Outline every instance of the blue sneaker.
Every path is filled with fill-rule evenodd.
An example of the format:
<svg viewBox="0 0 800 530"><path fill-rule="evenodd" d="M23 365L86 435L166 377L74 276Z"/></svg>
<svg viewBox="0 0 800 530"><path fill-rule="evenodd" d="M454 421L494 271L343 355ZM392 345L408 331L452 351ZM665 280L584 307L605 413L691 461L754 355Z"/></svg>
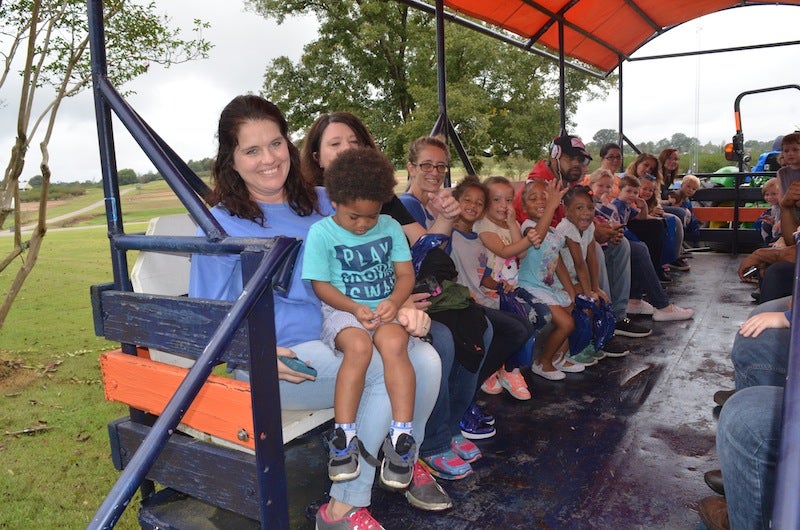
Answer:
<svg viewBox="0 0 800 530"><path fill-rule="evenodd" d="M474 400L466 412L465 416L469 415L476 419L478 422L483 423L487 425L495 425L495 417L483 410Z"/></svg>
<svg viewBox="0 0 800 530"><path fill-rule="evenodd" d="M451 441L451 447L454 453L463 459L466 463L472 463L481 458L482 454L479 448L471 441L466 439L461 435L455 435Z"/></svg>
<svg viewBox="0 0 800 530"><path fill-rule="evenodd" d="M428 456L420 457L420 459L430 471L433 475L446 480L458 480L472 473L472 468L470 464L465 461L451 450L447 450L442 453Z"/></svg>
<svg viewBox="0 0 800 530"><path fill-rule="evenodd" d="M468 439L484 439L493 437L496 433L495 427L482 423L478 420L470 415L465 415L460 422L461 434Z"/></svg>

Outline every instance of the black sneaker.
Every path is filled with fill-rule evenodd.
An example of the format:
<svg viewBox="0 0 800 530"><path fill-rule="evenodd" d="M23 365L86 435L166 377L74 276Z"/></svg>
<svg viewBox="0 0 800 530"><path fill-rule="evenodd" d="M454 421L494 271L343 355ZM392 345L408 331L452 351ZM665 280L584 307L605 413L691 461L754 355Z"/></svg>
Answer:
<svg viewBox="0 0 800 530"><path fill-rule="evenodd" d="M411 484L413 473L413 468L417 458L417 450L415 441L413 437L404 433L399 435L396 445L392 446L391 439L388 435L383 444L384 459L381 466L380 475L380 479L383 485L392 490L401 490L406 488Z"/></svg>
<svg viewBox="0 0 800 530"><path fill-rule="evenodd" d="M621 343L616 337L612 337L612 339L605 344L601 350L607 357L614 358L623 357L629 354L630 350L623 345Z"/></svg>
<svg viewBox="0 0 800 530"><path fill-rule="evenodd" d="M357 436L353 437L350 444L346 444L346 436L342 428L336 428L332 433L328 441L329 455L328 471L330 480L336 482L355 479L360 474L359 455L359 442Z"/></svg>
<svg viewBox="0 0 800 530"><path fill-rule="evenodd" d="M663 284L668 284L672 282L672 280L667 270L663 269L664 268L660 268L656 270L656 271L659 281Z"/></svg>
<svg viewBox="0 0 800 530"><path fill-rule="evenodd" d="M647 337L652 333L652 329L646 327L632 322L629 318L625 318L617 321L615 327L615 335L637 338Z"/></svg>

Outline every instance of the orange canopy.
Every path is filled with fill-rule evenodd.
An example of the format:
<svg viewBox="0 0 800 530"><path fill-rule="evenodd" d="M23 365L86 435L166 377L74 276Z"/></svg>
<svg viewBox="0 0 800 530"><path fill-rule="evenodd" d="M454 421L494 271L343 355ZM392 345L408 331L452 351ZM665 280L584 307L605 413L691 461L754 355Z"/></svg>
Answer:
<svg viewBox="0 0 800 530"><path fill-rule="evenodd" d="M558 51L558 20L564 21L564 54L608 73L648 41L669 29L686 21L729 8L765 4L800 5L800 0L776 1L728 0L502 0L495 1L478 0L444 0L444 4L452 10L481 20L531 40L552 50Z"/></svg>

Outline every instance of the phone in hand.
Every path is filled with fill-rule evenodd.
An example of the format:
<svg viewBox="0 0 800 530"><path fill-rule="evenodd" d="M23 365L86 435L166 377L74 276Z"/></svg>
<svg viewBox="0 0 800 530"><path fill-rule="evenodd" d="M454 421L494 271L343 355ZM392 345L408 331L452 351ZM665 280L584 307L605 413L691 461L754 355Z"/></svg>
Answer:
<svg viewBox="0 0 800 530"><path fill-rule="evenodd" d="M757 266L753 266L749 268L743 273L743 277L746 278L750 277L757 274L758 272L758 268Z"/></svg>
<svg viewBox="0 0 800 530"><path fill-rule="evenodd" d="M312 367L308 365L304 362L298 358L294 357L284 356L278 356L278 359L291 369L295 371L316 377L317 371Z"/></svg>

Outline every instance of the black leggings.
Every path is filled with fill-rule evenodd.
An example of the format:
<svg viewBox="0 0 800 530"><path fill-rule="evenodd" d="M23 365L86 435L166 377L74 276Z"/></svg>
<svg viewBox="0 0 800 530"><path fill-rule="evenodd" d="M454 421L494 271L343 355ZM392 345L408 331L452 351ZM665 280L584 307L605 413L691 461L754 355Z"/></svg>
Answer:
<svg viewBox="0 0 800 530"><path fill-rule="evenodd" d="M534 331L534 327L526 318L516 314L491 308L485 308L485 313L493 328L493 338L486 355L478 377L478 385L482 384L487 377L496 371L512 356L522 347Z"/></svg>
<svg viewBox="0 0 800 530"><path fill-rule="evenodd" d="M664 221L660 219L649 219L643 220L633 219L628 221L627 228L642 242L647 246L655 271L663 270L661 260L664 243L666 226Z"/></svg>

